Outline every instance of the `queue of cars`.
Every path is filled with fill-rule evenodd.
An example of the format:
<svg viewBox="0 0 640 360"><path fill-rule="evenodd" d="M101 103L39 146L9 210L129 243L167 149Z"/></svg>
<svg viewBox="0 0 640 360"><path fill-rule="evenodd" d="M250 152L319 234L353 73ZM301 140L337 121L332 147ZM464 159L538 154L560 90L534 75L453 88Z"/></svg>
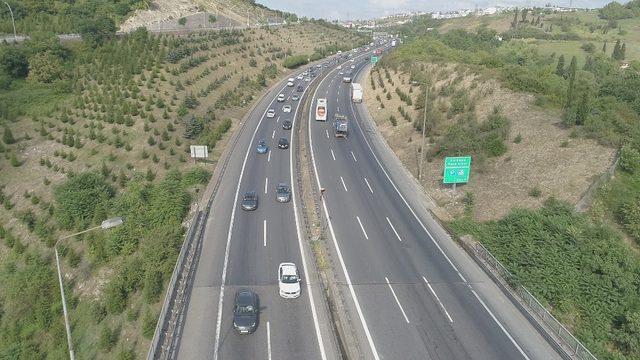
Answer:
<svg viewBox="0 0 640 360"><path fill-rule="evenodd" d="M260 302L258 294L251 289L241 288L236 293L234 307L233 327L240 334L250 334L256 331L258 327L260 311ZM292 262L284 262L279 264L276 275L278 282L278 295L285 299L295 299L301 297L301 278L296 264ZM294 78L287 79L286 87L296 87L289 99L293 101L299 101L300 97L297 93L303 93L304 86L296 81L310 82L312 78L316 76L316 71L330 65L326 62L309 68ZM259 197L256 191L247 191L243 195L240 205L243 211L257 211L259 204ZM275 188L275 201L282 204L289 203L292 197L291 189L288 183L280 182ZM343 82L350 82L352 69L356 69L354 65L347 66L339 65L340 75L344 75ZM270 151L266 139L259 139L256 149L257 154L266 154ZM287 137L280 137L277 143L278 149L289 149L289 141ZM291 130L293 125L291 119L284 119L281 126L283 130ZM282 114L289 114L292 110L292 104L282 104ZM269 108L265 114L266 118L273 118L277 115L275 108ZM281 92L276 98L277 103L285 103L288 96ZM340 58L346 57L338 52Z"/></svg>

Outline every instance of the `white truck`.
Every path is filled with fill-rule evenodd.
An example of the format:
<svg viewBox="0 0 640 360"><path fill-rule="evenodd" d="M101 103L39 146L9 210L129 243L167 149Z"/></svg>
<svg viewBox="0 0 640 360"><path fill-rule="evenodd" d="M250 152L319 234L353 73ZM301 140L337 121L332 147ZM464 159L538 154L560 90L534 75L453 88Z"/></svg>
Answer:
<svg viewBox="0 0 640 360"><path fill-rule="evenodd" d="M396 46L396 40L392 40L391 42L391 46L394 47Z"/></svg>
<svg viewBox="0 0 640 360"><path fill-rule="evenodd" d="M352 102L357 103L358 103L362 102L363 96L363 90L361 84L357 83L352 83Z"/></svg>
<svg viewBox="0 0 640 360"><path fill-rule="evenodd" d="M319 121L326 121L327 119L327 99L325 98L319 98L317 99L316 112L316 120Z"/></svg>
<svg viewBox="0 0 640 360"><path fill-rule="evenodd" d="M348 136L348 121L346 117L347 116L336 114L335 117L334 127L335 131L335 136L336 138L340 137L345 138Z"/></svg>

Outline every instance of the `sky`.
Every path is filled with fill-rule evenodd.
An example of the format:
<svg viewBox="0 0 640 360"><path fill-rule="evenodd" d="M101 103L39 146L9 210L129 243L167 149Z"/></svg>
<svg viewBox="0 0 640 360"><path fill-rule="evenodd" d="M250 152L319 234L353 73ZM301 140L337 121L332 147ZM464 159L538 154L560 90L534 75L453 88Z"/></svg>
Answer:
<svg viewBox="0 0 640 360"><path fill-rule="evenodd" d="M539 0L420 0L258 0L256 1L271 8L295 13L300 16L329 19L330 20L338 19L342 20L351 19L368 19L398 13L406 10L411 11L444 11L462 9L474 9L476 5L480 8L484 8L492 6L542 6L547 3L562 6L569 6L569 0L557 1ZM574 7L592 8L600 7L613 0L571 0Z"/></svg>

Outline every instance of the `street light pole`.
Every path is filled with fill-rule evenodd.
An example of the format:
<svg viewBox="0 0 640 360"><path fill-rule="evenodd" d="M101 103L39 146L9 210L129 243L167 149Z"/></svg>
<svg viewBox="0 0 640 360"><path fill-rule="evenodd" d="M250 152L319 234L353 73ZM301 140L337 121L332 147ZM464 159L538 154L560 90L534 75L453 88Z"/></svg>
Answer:
<svg viewBox="0 0 640 360"><path fill-rule="evenodd" d="M9 8L10 14L12 21L13 28L14 34L14 40L16 44L17 42L17 34L15 24L14 16L11 8L7 1L3 1L7 6Z"/></svg>
<svg viewBox="0 0 640 360"><path fill-rule="evenodd" d="M120 217L104 220L100 226L93 227L76 233L64 236L58 239L54 246L54 250L60 290L63 307L63 312L65 324L69 353L70 360L75 360L75 354L73 348L70 325L63 283L58 250L58 245L62 240L101 228L104 230L121 225L124 220Z"/></svg>
<svg viewBox="0 0 640 360"><path fill-rule="evenodd" d="M419 171L418 179L420 180L422 179L423 169L424 150L425 140L425 132L427 115L427 111L428 89L428 85L424 82L425 90L424 113L423 119L422 130L422 137L420 154Z"/></svg>

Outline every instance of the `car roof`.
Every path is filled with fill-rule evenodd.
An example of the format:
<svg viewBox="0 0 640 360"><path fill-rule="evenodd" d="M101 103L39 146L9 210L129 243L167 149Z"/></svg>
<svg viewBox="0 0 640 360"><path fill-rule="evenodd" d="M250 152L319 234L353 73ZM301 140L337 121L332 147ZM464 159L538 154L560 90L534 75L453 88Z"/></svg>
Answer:
<svg viewBox="0 0 640 360"><path fill-rule="evenodd" d="M283 137L282 137L278 140L281 142L287 141L288 143L288 139Z"/></svg>
<svg viewBox="0 0 640 360"><path fill-rule="evenodd" d="M277 187L288 187L288 184L284 183L278 183Z"/></svg>
<svg viewBox="0 0 640 360"><path fill-rule="evenodd" d="M254 191L249 191L245 193L245 196L251 196L255 197L256 196L256 192Z"/></svg>
<svg viewBox="0 0 640 360"><path fill-rule="evenodd" d="M254 305L254 303L256 295L254 292L249 289L241 289L237 291L236 296L236 304L242 306L250 305Z"/></svg>
<svg viewBox="0 0 640 360"><path fill-rule="evenodd" d="M296 275L296 265L293 263L281 263L280 266L279 266L282 271L282 274L285 275Z"/></svg>

